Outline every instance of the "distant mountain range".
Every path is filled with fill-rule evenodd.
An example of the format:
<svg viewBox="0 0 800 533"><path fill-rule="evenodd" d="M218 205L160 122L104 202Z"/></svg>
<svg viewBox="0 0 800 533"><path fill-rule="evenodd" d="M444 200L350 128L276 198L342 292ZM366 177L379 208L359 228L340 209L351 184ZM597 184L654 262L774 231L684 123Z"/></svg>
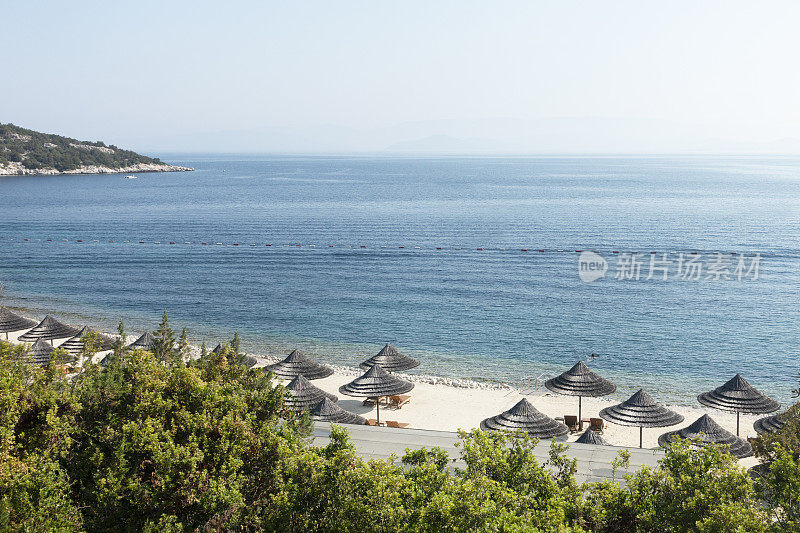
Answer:
<svg viewBox="0 0 800 533"><path fill-rule="evenodd" d="M410 153L483 153L512 152L516 148L513 144L500 142L491 139L469 138L462 138L441 134L436 134L417 139L397 142L386 147L387 151Z"/></svg>
<svg viewBox="0 0 800 533"><path fill-rule="evenodd" d="M193 170L189 168L169 165L156 158L152 158L99 142L82 141L53 134L40 133L11 124L0 124L0 175L39 174L77 174L153 172Z"/></svg>
<svg viewBox="0 0 800 533"><path fill-rule="evenodd" d="M535 119L501 118L449 119L407 122L385 127L359 128L330 124L299 126L266 125L244 130L229 130L183 133L162 131L149 133L146 138L127 138L127 144L161 151L229 153L404 153L469 155L474 154L689 154L728 153L800 154L800 135L791 136L786 133L752 132L743 127L720 131L707 128L704 124L691 124L668 120L609 117L558 117Z"/></svg>

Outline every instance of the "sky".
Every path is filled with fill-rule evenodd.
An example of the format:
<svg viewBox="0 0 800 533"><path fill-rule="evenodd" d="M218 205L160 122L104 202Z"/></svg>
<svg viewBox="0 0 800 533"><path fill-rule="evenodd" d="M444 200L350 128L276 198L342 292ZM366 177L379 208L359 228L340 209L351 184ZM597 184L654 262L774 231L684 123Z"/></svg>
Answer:
<svg viewBox="0 0 800 533"><path fill-rule="evenodd" d="M532 153L629 152L800 152L800 1L502 1L238 1L76 2L3 2L0 13L5 21L0 37L0 122L148 151L321 152L442 151Z"/></svg>

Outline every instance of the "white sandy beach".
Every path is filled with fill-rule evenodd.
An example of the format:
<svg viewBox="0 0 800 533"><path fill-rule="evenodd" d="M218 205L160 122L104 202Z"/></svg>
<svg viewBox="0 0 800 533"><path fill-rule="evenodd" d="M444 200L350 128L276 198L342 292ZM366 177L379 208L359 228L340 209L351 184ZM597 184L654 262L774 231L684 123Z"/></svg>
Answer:
<svg viewBox="0 0 800 533"><path fill-rule="evenodd" d="M523 397L517 390L466 388L424 383L417 383L410 393L412 400L398 410L381 408L381 420L392 420L409 423L409 427L445 431L455 431L476 428L482 420L507 410ZM685 427L704 414L708 414L723 427L735 434L737 414L698 407L668 406L674 411L684 416L684 422L675 426L664 428L645 428L643 432L643 448L658 448L657 438L664 432ZM340 395L338 387L352 380L353 376L334 373L331 377L311 382L316 386L339 397L338 403L342 408L368 418L376 418L376 407L364 407L361 399ZM578 414L578 398L543 392L538 394L525 396L539 411L553 418ZM609 444L626 447L639 447L639 428L608 423L603 436ZM582 398L582 418L598 417L599 410L624 400L628 397L614 394L603 398ZM742 414L740 421L740 437L757 436L752 424L760 416ZM739 461L744 466L749 467L758 463L757 459L750 457ZM580 434L570 434L567 442L575 441Z"/></svg>
<svg viewBox="0 0 800 533"><path fill-rule="evenodd" d="M507 410L523 397L517 390L465 388L416 382L414 389L409 393L413 399L399 410L381 408L381 420L393 420L410 423L410 427L446 431L476 428L481 420ZM645 428L643 434L643 447L656 448L658 436L670 429L678 429L691 423L704 414L708 414L727 430L736 433L736 414L700 408L668 406L686 418L683 424L669 428ZM370 419L376 417L376 407L363 407L361 399L340 395L338 387L352 380L353 376L334 373L331 377L311 382L316 386L339 397L339 406ZM541 412L551 417L562 417L566 415L578 415L578 398L545 392L538 394L525 396ZM638 447L639 428L609 424L603 436L612 445ZM613 395L603 398L582 398L582 418L597 417L600 409L624 401L627 397ZM759 416L741 415L741 436L756 436L752 424ZM574 441L578 435L570 435L569 441Z"/></svg>
<svg viewBox="0 0 800 533"><path fill-rule="evenodd" d="M420 382L420 376L399 375L415 380L415 387L410 393L411 401L398 410L381 407L380 421L391 420L407 423L413 428L455 432L461 429L467 430L478 427L481 420L507 410L523 397L520 392L511 388L483 387L470 388ZM684 423L666 428L645 428L643 432L643 448L658 448L657 438L665 431L679 429L688 425L704 414L708 414L724 428L735 434L737 414L700 407L691 407L668 405L670 409L684 416ZM362 372L356 369L334 367L337 371L328 378L311 381L314 385L337 396L340 407L367 418L376 418L376 408L364 406L361 399L340 394L338 389ZM578 414L578 398L554 394L546 390L525 396L541 412L553 418ZM638 448L639 438L639 428L608 423L603 436L610 445ZM617 393L601 398L582 398L582 418L598 417L599 410L627 399L627 395ZM740 437L756 437L752 424L760 415L741 414ZM273 358L258 357L259 367L277 360ZM740 461L745 466L752 466L758 461L752 457ZM14 343L22 332L9 334L9 340ZM580 434L570 434L567 442L575 441ZM139 335L130 335L126 342L132 342ZM56 347L67 339L59 339L53 343Z"/></svg>

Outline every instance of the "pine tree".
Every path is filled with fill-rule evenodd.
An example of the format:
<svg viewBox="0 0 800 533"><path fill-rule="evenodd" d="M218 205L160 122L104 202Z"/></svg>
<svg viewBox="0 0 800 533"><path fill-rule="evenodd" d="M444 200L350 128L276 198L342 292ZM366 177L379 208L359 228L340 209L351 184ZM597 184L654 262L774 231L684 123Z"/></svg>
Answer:
<svg viewBox="0 0 800 533"><path fill-rule="evenodd" d="M230 343L230 346L232 350L234 355L238 358L240 354L240 338L238 332L235 332L234 336Z"/></svg>
<svg viewBox="0 0 800 533"><path fill-rule="evenodd" d="M186 328L184 327L181 332L179 340L179 353L181 361L188 361L190 357L191 353L188 338L188 334Z"/></svg>
<svg viewBox="0 0 800 533"><path fill-rule="evenodd" d="M152 333L156 339L153 351L157 359L163 362L171 361L174 356L175 346L175 340L174 331L170 328L166 309L162 315L162 320L157 330Z"/></svg>
<svg viewBox="0 0 800 533"><path fill-rule="evenodd" d="M229 343L230 351L228 355L229 363L234 364L244 364L244 358L241 354L240 349L240 335L236 331L233 338Z"/></svg>
<svg viewBox="0 0 800 533"><path fill-rule="evenodd" d="M207 347L204 341L203 341L201 345L201 360L202 358L204 361L208 354Z"/></svg>
<svg viewBox="0 0 800 533"><path fill-rule="evenodd" d="M116 339L113 345L113 349L112 360L119 360L119 359L124 351L126 340L126 336L124 322L120 319L117 329L119 337L120 338Z"/></svg>

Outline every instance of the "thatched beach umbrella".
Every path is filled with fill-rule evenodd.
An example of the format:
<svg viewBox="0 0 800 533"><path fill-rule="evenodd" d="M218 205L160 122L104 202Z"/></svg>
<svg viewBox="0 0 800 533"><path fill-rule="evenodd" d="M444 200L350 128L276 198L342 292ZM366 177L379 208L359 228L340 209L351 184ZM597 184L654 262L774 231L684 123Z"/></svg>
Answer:
<svg viewBox="0 0 800 533"><path fill-rule="evenodd" d="M601 418L617 424L631 426L640 426L640 443L638 447L642 448L643 432L643 427L665 427L678 424L683 421L684 417L670 410L657 402L643 390L641 389L627 400L619 404L601 410L599 414Z"/></svg>
<svg viewBox="0 0 800 533"><path fill-rule="evenodd" d="M523 398L508 410L498 415L483 420L480 424L481 430L500 430L523 431L536 438L554 438L566 435L569 430L566 425L547 416L536 409L527 399Z"/></svg>
<svg viewBox="0 0 800 533"><path fill-rule="evenodd" d="M388 343L375 355L360 364L360 368L366 370L375 365L379 365L385 370L389 372L405 371L419 366L420 362L416 359L402 354L395 348Z"/></svg>
<svg viewBox="0 0 800 533"><path fill-rule="evenodd" d="M79 332L79 328L64 324L54 318L48 314L41 322L29 331L20 336L18 340L25 342L31 342L40 339L51 341L51 346L53 340L63 338L72 337Z"/></svg>
<svg viewBox="0 0 800 533"><path fill-rule="evenodd" d="M658 442L660 446L665 447L674 442L679 438L686 439L700 439L701 442L711 444L723 444L729 446L731 455L740 458L751 456L753 451L750 443L734 435L720 426L709 415L704 414L693 423L685 428L677 431L671 431L663 434L659 437Z"/></svg>
<svg viewBox="0 0 800 533"><path fill-rule="evenodd" d="M374 364L366 373L347 384L340 387L338 392L350 396L358 396L373 397L377 398L376 404L377 414L377 422L380 422L379 416L380 400L381 397L403 394L408 392L414 388L414 384L389 373L378 364Z"/></svg>
<svg viewBox="0 0 800 533"><path fill-rule="evenodd" d="M327 397L320 401L310 412L311 417L316 420L337 423L360 425L364 425L366 421L363 417L345 410L339 406L336 402Z"/></svg>
<svg viewBox="0 0 800 533"><path fill-rule="evenodd" d="M590 428L587 428L585 432L574 442L584 444L605 445L609 445L602 437L599 432L597 432Z"/></svg>
<svg viewBox="0 0 800 533"><path fill-rule="evenodd" d="M582 410L582 397L597 397L607 395L616 391L616 385L610 381L601 377L590 369L581 361L576 364L570 369L556 377L545 381L545 387L555 393L565 395L578 396L579 400L578 404L578 421L580 425Z"/></svg>
<svg viewBox="0 0 800 533"><path fill-rule="evenodd" d="M49 362L51 353L55 350L55 348L40 338L30 346L27 356L28 360L32 363L41 366L46 366Z"/></svg>
<svg viewBox="0 0 800 533"><path fill-rule="evenodd" d="M737 412L737 426L736 435L739 436L740 413L768 414L780 409L780 403L768 397L750 385L738 372L734 377L723 385L711 391L699 395L697 399L703 405L717 409Z"/></svg>
<svg viewBox="0 0 800 533"><path fill-rule="evenodd" d="M98 333L86 325L74 336L60 345L65 351L71 355L76 356L80 354L84 348L84 342L83 337L89 333L96 333L98 342L98 351L104 351L113 349L114 339L106 335Z"/></svg>
<svg viewBox="0 0 800 533"><path fill-rule="evenodd" d="M8 332L14 332L32 328L38 323L36 321L26 318L14 312L7 308L3 307L0 310L0 333L5 333L6 339L7 341L9 337Z"/></svg>
<svg viewBox="0 0 800 533"><path fill-rule="evenodd" d="M760 418L754 422L753 427L758 434L774 432L780 430L787 424L784 416L785 412L773 415Z"/></svg>
<svg viewBox="0 0 800 533"><path fill-rule="evenodd" d="M304 376L300 375L294 378L286 387L286 394L284 397L284 403L289 409L295 412L307 411L321 402L326 396L335 402L338 398L334 395L328 393L311 384Z"/></svg>
<svg viewBox="0 0 800 533"><path fill-rule="evenodd" d="M156 344L157 339L150 332L146 332L139 337L136 341L127 346L128 349L141 349L149 351L153 350Z"/></svg>
<svg viewBox="0 0 800 533"><path fill-rule="evenodd" d="M329 367L322 365L308 358L304 353L294 349L286 358L279 362L265 367L265 369L272 372L278 377L282 379L291 379L299 375L303 375L307 380L312 380L325 378L333 374L333 370Z"/></svg>

